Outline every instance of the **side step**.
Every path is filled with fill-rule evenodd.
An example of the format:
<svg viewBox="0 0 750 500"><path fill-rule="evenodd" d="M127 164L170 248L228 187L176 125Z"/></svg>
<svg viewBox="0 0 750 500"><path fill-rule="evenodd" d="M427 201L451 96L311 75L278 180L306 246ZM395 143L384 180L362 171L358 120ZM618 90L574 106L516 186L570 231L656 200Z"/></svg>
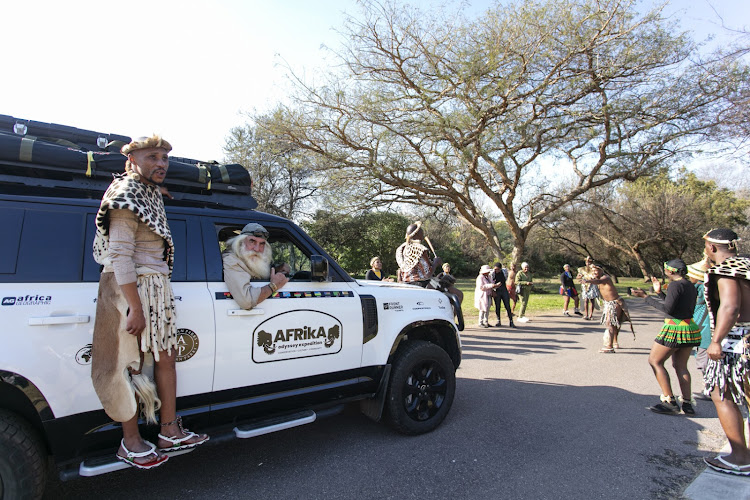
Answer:
<svg viewBox="0 0 750 500"><path fill-rule="evenodd" d="M282 416L260 420L256 422L239 425L233 429L234 437L243 439L250 438L307 424L315 422L318 414L311 410L304 411ZM91 477L130 468L129 465L117 459L112 455L94 457L81 462L77 471L77 475L83 477ZM67 480L76 477L76 470L72 469L61 473L61 480ZM223 436L214 436L218 439L212 439L210 444L215 444L227 438L231 439L232 433L227 433ZM195 450L194 448L166 453L171 457L191 452ZM323 411L323 414L335 414L336 410Z"/></svg>
<svg viewBox="0 0 750 500"><path fill-rule="evenodd" d="M84 477L92 477L120 470L132 468L129 465L115 458L114 455L97 457L86 460L79 465L78 475ZM166 453L170 458L194 451L195 447Z"/></svg>
<svg viewBox="0 0 750 500"><path fill-rule="evenodd" d="M235 437L243 439L255 437L311 423L315 421L317 416L315 412L311 410L300 412L275 418L271 418L254 423L241 425L234 428Z"/></svg>

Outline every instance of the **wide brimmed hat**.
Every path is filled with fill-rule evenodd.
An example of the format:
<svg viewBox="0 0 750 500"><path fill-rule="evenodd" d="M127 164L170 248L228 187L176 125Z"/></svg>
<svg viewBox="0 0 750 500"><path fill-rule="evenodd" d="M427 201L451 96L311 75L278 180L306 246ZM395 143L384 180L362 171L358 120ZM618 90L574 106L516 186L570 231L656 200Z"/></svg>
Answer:
<svg viewBox="0 0 750 500"><path fill-rule="evenodd" d="M691 278L695 279L699 281L704 281L705 273L709 267L706 259L704 259L695 263L687 265L687 275Z"/></svg>
<svg viewBox="0 0 750 500"><path fill-rule="evenodd" d="M492 268L491 268L486 264L482 266L480 270L480 274L486 274L492 271Z"/></svg>

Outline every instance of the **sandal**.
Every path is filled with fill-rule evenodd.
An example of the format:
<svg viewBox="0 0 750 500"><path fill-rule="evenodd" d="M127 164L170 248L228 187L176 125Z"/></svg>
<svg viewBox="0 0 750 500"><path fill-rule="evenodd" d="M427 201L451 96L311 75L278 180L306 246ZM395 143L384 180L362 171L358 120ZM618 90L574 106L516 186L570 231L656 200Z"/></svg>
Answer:
<svg viewBox="0 0 750 500"><path fill-rule="evenodd" d="M201 437L199 435L183 428L181 416L178 416L174 421L161 424L161 426L169 426L176 423L178 425L180 432L185 436L181 437L169 437L162 434L158 434L159 438L172 444L165 448L159 448L159 450L167 452L193 448L208 441L210 436L205 435L205 438L195 442L182 444L191 439Z"/></svg>
<svg viewBox="0 0 750 500"><path fill-rule="evenodd" d="M619 349L619 344L615 343L613 345L614 350L615 349Z"/></svg>
<svg viewBox="0 0 750 500"><path fill-rule="evenodd" d="M703 459L707 466L713 470L718 472L742 476L750 477L750 465L737 465L727 461L722 455L718 455L712 459L720 462L723 466L718 466L708 461L709 459L705 458Z"/></svg>
<svg viewBox="0 0 750 500"><path fill-rule="evenodd" d="M130 466L145 470L154 468L166 462L170 458L166 455L159 455L156 450L156 446L152 443L144 440L144 443L151 448L149 450L142 452L133 452L127 449L122 438L121 443L122 449L128 454L124 457L117 453L116 458ZM139 463L134 460L137 458L143 458L150 455L155 455L155 459L149 462L143 463Z"/></svg>
<svg viewBox="0 0 750 500"><path fill-rule="evenodd" d="M603 347L597 352L602 353L615 353L615 352L614 348L611 348Z"/></svg>

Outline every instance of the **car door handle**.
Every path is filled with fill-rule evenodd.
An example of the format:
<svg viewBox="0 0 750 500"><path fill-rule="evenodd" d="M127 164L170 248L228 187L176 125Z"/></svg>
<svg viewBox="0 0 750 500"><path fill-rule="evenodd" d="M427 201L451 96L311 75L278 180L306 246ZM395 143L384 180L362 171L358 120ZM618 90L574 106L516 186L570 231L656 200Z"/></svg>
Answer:
<svg viewBox="0 0 750 500"><path fill-rule="evenodd" d="M87 323L91 320L89 315L72 315L68 316L57 316L35 317L28 318L28 324L31 326L58 325L63 324L74 324Z"/></svg>
<svg viewBox="0 0 750 500"><path fill-rule="evenodd" d="M227 310L227 316L243 316L260 315L264 315L264 309L254 308L249 310L243 309L231 309Z"/></svg>

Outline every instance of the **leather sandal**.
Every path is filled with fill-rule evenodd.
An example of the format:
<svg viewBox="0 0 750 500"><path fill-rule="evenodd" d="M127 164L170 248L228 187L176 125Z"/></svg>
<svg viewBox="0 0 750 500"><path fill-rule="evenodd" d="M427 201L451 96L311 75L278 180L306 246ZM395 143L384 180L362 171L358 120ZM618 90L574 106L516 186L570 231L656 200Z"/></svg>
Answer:
<svg viewBox="0 0 750 500"><path fill-rule="evenodd" d="M142 452L131 452L126 446L123 438L121 441L121 446L127 455L123 457L118 453L116 454L116 458L130 466L145 470L157 467L166 462L170 458L166 455L159 455L156 451L156 447L153 443L144 440L144 443L150 447L149 450ZM156 458L149 462L143 463L139 463L134 460L137 458L143 458L148 456L153 454Z"/></svg>
<svg viewBox="0 0 750 500"><path fill-rule="evenodd" d="M161 451L167 452L193 448L208 441L210 438L206 435L204 439L191 443L185 443L185 442L197 437L201 437L199 435L183 428L182 424L182 420L179 415L174 421L162 424L161 427L177 424L183 437L169 437L162 434L158 434L159 438L172 444L168 447L158 449Z"/></svg>

